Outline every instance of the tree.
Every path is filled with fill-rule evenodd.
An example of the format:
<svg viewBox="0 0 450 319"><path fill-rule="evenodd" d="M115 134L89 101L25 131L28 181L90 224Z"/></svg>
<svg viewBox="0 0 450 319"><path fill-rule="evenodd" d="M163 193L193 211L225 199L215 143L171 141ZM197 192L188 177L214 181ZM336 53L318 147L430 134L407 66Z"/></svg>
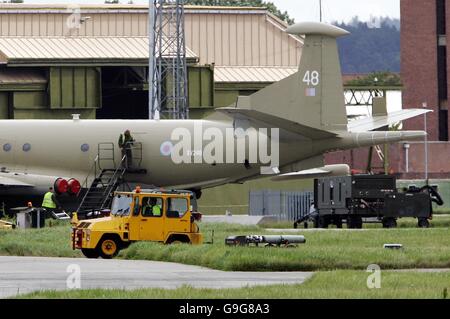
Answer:
<svg viewBox="0 0 450 319"><path fill-rule="evenodd" d="M399 31L400 22L398 19L382 18L378 18L370 23L361 21L356 17L348 23L333 23L336 25L350 32L350 35L338 39L339 48L343 73L348 74L356 73L357 74L363 73L365 74L373 72L387 71L399 73L400 69L400 29Z"/></svg>
<svg viewBox="0 0 450 319"><path fill-rule="evenodd" d="M269 12L270 12L288 24L293 24L295 21L289 15L287 11L283 12L277 8L277 7L274 3L261 0L242 0L244 1L238 0L186 0L185 4L191 5L214 6L233 6L242 7L246 6L255 7L263 7L267 8Z"/></svg>
<svg viewBox="0 0 450 319"><path fill-rule="evenodd" d="M346 84L352 86L386 86L390 87L395 86L401 86L402 84L400 76L397 74L385 71L383 72L377 72L371 73L364 77L359 77L356 79L347 82Z"/></svg>
<svg viewBox="0 0 450 319"><path fill-rule="evenodd" d="M296 21L290 17L287 11L283 12L277 8L277 7L274 3L261 0L206 0L185 0L186 5L214 6L224 6L247 7L261 7L265 8L280 19L290 25ZM118 0L105 0L105 4L117 4L121 2ZM127 3L131 4L134 2L130 1ZM18 1L24 1L20 0Z"/></svg>

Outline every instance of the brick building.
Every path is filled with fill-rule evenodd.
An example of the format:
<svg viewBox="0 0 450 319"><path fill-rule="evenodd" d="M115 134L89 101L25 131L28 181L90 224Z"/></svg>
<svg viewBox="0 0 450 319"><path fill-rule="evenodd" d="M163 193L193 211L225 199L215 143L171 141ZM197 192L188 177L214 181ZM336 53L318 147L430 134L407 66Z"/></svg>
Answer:
<svg viewBox="0 0 450 319"><path fill-rule="evenodd" d="M428 148L429 152L429 177L433 179L450 178L450 153L449 132L448 95L450 82L447 80L450 69L450 57L447 53L446 44L446 30L450 30L450 0L401 0L401 74L404 87L403 96L403 108L420 108L425 104L434 112L427 114L427 129L429 136ZM424 159L424 142L401 143L389 146L389 167L403 178L408 179L423 178L425 170ZM327 163L344 162L351 163L353 168L360 169L366 168L368 156L367 150L357 150L350 152L343 152L327 155ZM424 117L418 117L404 122L404 128L408 130L424 130L425 125ZM374 155L374 162L379 164L378 158Z"/></svg>

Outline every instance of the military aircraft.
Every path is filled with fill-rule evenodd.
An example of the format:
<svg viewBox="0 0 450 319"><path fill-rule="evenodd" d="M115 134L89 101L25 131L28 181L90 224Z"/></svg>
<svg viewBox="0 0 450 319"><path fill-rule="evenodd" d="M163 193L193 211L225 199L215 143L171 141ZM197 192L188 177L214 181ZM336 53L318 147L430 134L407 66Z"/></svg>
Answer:
<svg viewBox="0 0 450 319"><path fill-rule="evenodd" d="M74 199L78 197L80 188L88 188L104 169L121 168L123 157L117 143L119 135L129 129L139 149L133 151L135 169L123 172L126 181L167 188L195 190L200 197L202 189L230 183L240 183L261 177L261 168L267 166L272 173L284 176L300 171L324 166L323 153L424 138L427 133L420 131L408 131L388 132L374 130L423 114L425 110L404 110L389 115L383 114L349 123L347 118L340 65L336 39L349 33L338 27L316 22L294 24L286 30L289 34L305 37L302 57L297 73L250 96L238 98L235 105L217 110L215 114L203 120L148 120L136 121L114 120L85 120L75 117L70 120L10 120L0 121L0 198L10 207L15 199L22 198L13 205L29 200L34 196L40 198L54 184L57 192L71 194ZM216 149L210 152L215 161L201 161L203 152L215 135L230 136L227 131L232 130L231 140L227 140L226 145L236 145L243 137L236 132L266 129L270 149L274 152L274 145L280 150L276 165L264 163L260 160L250 161L248 151L241 157ZM181 138L174 139L174 133L178 130L194 138L194 142L188 144L186 157L193 160L179 163L171 158ZM319 171L332 172L342 172L342 166L323 168ZM249 148L252 143L244 134L245 144ZM234 161L220 161L220 156L235 159ZM202 134L208 130L217 134ZM201 138L200 142L195 142L195 136Z"/></svg>

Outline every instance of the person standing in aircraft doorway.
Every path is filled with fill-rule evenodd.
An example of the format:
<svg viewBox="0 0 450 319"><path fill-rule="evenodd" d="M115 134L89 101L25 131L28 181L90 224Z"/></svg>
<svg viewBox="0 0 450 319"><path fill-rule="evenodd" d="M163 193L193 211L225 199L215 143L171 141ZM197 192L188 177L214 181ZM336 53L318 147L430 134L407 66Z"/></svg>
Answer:
<svg viewBox="0 0 450 319"><path fill-rule="evenodd" d="M132 152L132 148L133 144L135 141L132 136L130 130L126 130L124 133L120 135L119 142L119 147L121 148L122 158L126 155L126 159L124 164L128 170L132 167L132 159L133 161Z"/></svg>

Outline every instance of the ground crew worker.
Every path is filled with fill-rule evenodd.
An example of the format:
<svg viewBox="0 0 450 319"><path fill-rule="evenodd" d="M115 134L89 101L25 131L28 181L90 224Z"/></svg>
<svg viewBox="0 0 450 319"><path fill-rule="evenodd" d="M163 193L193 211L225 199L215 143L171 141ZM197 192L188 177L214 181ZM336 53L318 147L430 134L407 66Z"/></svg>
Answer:
<svg viewBox="0 0 450 319"><path fill-rule="evenodd" d="M160 205L157 204L157 199L155 198L151 198L150 200L150 204L152 208L152 212L153 216L160 217L161 215L161 209Z"/></svg>
<svg viewBox="0 0 450 319"><path fill-rule="evenodd" d="M58 201L54 192L53 187L50 187L48 192L44 195L43 203L42 204L42 208L46 209L48 214L55 210L60 209L60 205Z"/></svg>
<svg viewBox="0 0 450 319"><path fill-rule="evenodd" d="M146 203L142 210L142 215L146 217L149 216L151 216L152 210L151 201L150 197L146 202Z"/></svg>
<svg viewBox="0 0 450 319"><path fill-rule="evenodd" d="M120 135L118 144L122 151L122 159L125 155L126 157L126 163L125 161L126 168L131 168L132 166L132 148L134 141L134 140L131 134L130 130L126 130L125 133Z"/></svg>
<svg viewBox="0 0 450 319"><path fill-rule="evenodd" d="M160 217L161 215L161 206L157 204L157 199L155 198L149 198L146 205L143 209L143 215L145 216L149 216ZM151 215L148 213L151 212Z"/></svg>

